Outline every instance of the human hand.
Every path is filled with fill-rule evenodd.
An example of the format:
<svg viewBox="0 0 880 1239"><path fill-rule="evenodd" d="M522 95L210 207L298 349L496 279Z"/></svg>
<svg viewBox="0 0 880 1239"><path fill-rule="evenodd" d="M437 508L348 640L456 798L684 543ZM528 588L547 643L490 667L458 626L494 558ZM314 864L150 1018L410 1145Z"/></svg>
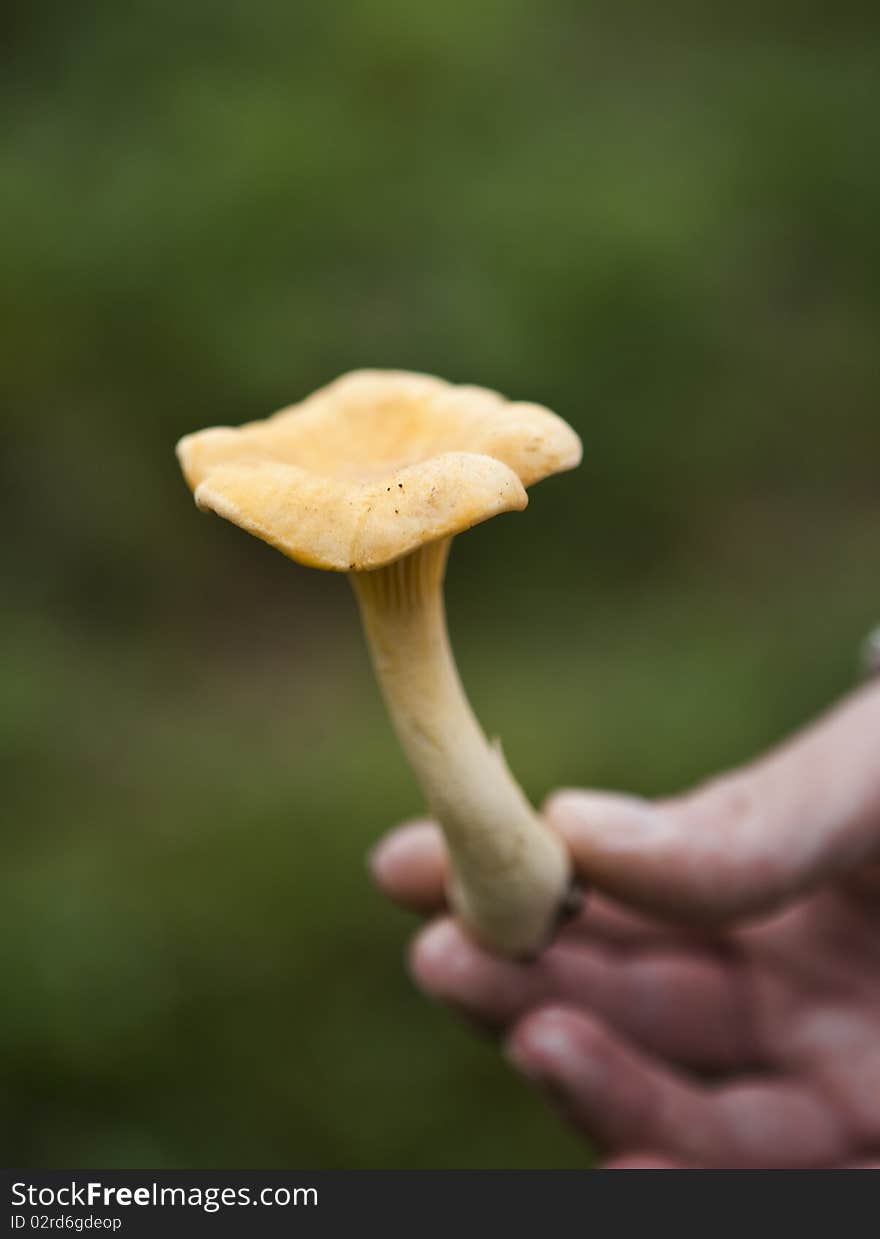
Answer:
<svg viewBox="0 0 880 1239"><path fill-rule="evenodd" d="M593 889L584 910L536 963L520 964L487 955L442 913L415 937L410 954L412 973L423 991L501 1033L509 1061L609 1153L610 1168L880 1166L880 686L872 685L767 757L672 800L651 803L630 796L576 791L559 792L546 805L547 821L565 837L578 872ZM442 912L446 855L439 830L429 822L415 822L393 831L374 851L370 866L380 887L396 901L422 912Z"/></svg>

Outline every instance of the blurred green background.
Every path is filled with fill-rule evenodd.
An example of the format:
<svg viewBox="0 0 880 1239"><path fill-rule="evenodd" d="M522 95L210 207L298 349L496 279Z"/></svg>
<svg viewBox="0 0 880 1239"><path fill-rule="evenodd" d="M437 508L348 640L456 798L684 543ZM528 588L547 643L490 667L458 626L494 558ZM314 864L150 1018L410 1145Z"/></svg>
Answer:
<svg viewBox="0 0 880 1239"><path fill-rule="evenodd" d="M419 796L381 710L345 580L299 568L222 521L198 517L171 452L182 432L260 417L353 366L422 369L548 403L578 427L586 446L583 468L535 489L530 510L483 525L456 546L448 578L453 638L475 707L535 799L560 782L667 793L771 742L850 686L856 641L879 615L880 23L875 5L763 4L460 0L439 3L192 0L14 0L4 6L0 339L4 424L2 975L0 1116L5 1164L131 1166L585 1166L590 1155L505 1068L494 1049L412 992L401 959L413 922L370 890L363 855L388 824L419 809Z"/></svg>

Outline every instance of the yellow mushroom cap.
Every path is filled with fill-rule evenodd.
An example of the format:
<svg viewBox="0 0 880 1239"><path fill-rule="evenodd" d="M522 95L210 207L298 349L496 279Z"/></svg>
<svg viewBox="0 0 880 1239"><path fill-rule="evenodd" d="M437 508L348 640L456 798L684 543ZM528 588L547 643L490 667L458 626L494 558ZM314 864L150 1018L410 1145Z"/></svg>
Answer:
<svg viewBox="0 0 880 1239"><path fill-rule="evenodd" d="M236 428L216 427L185 436L176 447L179 461L199 507L216 512L301 563L330 570L353 571L379 568L428 543L457 533L500 512L527 506L525 487L579 463L582 449L578 436L561 418L539 405L509 401L485 388L451 384L431 376L407 372L365 370L346 374L300 402L265 419Z"/></svg>

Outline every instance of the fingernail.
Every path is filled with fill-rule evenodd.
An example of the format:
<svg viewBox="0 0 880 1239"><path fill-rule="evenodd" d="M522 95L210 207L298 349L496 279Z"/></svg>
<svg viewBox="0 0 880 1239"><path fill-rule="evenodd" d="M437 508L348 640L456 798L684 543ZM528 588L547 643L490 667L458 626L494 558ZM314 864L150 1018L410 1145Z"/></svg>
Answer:
<svg viewBox="0 0 880 1239"><path fill-rule="evenodd" d="M451 919L446 918L432 923L418 935L412 945L410 953L410 969L418 983L432 993L441 996L456 990L456 979L469 969L473 960L473 951L459 929Z"/></svg>
<svg viewBox="0 0 880 1239"><path fill-rule="evenodd" d="M450 953L461 952L464 946L461 934L451 919L441 919L431 924L418 935L416 945L420 958L431 961L448 958Z"/></svg>
<svg viewBox="0 0 880 1239"><path fill-rule="evenodd" d="M384 838L368 853L367 860L368 870L380 885L393 884L401 871L407 869L413 858L421 851L423 844L423 835L416 826L398 829Z"/></svg>
<svg viewBox="0 0 880 1239"><path fill-rule="evenodd" d="M512 1065L534 1080L545 1078L548 1074L563 1073L577 1065L578 1053L574 1038L568 1025L566 1016L553 1010L544 1010L526 1018L504 1047L505 1054Z"/></svg>
<svg viewBox="0 0 880 1239"><path fill-rule="evenodd" d="M529 1046L532 1054L538 1056L544 1063L564 1072L569 1071L578 1064L578 1054L575 1041L566 1025L548 1016L534 1022L529 1034Z"/></svg>

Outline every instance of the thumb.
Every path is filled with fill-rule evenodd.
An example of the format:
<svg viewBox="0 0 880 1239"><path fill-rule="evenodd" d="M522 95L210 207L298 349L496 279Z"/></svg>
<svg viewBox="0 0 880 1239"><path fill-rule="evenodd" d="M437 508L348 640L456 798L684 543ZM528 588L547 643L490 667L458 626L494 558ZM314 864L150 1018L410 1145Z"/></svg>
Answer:
<svg viewBox="0 0 880 1239"><path fill-rule="evenodd" d="M558 791L545 806L548 822L564 836L578 871L589 883L644 910L676 919L716 921L770 909L805 890L849 872L863 861L880 855L880 686L872 685L849 698L819 721L755 763L715 779L687 794L657 802L620 794L574 790Z"/></svg>

